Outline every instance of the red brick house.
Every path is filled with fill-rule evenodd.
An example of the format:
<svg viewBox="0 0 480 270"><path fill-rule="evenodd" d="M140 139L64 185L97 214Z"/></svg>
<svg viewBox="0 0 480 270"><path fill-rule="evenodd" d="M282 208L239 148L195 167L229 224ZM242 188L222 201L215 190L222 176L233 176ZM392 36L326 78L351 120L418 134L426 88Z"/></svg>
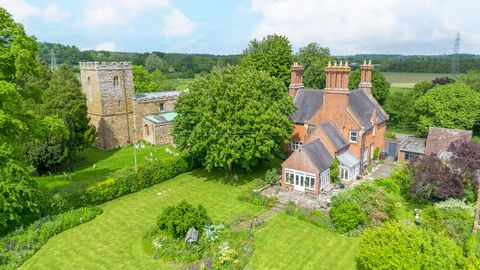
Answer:
<svg viewBox="0 0 480 270"><path fill-rule="evenodd" d="M293 152L282 164L282 187L317 194L329 185L330 181L329 169L335 156L340 160L340 179L347 184L354 180L371 161L376 148L383 150L385 142L386 123L389 117L371 94L371 78L374 67L371 63L361 65L361 81L357 89L350 91L348 87L351 68L345 63L330 65L326 68L326 89L304 89L303 82L304 67L295 63L292 67L291 83L289 87L289 94L293 99L297 109L291 117L294 123L294 133L291 140L290 148Z"/></svg>

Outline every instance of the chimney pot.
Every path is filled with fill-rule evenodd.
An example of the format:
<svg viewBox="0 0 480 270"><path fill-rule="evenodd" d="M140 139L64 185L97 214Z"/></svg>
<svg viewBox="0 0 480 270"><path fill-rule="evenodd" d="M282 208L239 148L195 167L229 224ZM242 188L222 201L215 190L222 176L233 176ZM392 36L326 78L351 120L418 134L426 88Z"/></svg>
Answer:
<svg viewBox="0 0 480 270"><path fill-rule="evenodd" d="M363 65L367 65L365 64L367 63L365 59L364 58Z"/></svg>

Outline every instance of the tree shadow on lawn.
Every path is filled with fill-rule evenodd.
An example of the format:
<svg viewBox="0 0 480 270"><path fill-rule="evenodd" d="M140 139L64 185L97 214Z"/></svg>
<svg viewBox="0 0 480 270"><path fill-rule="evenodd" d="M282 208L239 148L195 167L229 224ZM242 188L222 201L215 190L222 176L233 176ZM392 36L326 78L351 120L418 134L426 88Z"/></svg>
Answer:
<svg viewBox="0 0 480 270"><path fill-rule="evenodd" d="M210 181L217 182L228 185L239 186L244 185L251 182L256 179L263 178L265 175L266 171L272 168L278 168L282 161L278 159L273 159L262 163L258 166L254 168L250 171L241 170L237 169L232 172L228 172L223 170L217 169L209 171L204 168L197 169L191 172L191 175L202 180L206 181Z"/></svg>

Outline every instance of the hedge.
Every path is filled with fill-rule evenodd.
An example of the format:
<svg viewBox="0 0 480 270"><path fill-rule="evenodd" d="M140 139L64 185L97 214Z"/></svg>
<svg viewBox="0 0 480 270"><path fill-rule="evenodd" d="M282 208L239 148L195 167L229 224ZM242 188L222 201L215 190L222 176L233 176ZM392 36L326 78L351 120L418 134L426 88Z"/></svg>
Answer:
<svg viewBox="0 0 480 270"><path fill-rule="evenodd" d="M0 239L0 269L16 269L24 262L31 257L52 237L57 234L91 220L102 213L102 209L95 207L90 208L81 208L53 216L44 217L36 221L25 228L20 228Z"/></svg>

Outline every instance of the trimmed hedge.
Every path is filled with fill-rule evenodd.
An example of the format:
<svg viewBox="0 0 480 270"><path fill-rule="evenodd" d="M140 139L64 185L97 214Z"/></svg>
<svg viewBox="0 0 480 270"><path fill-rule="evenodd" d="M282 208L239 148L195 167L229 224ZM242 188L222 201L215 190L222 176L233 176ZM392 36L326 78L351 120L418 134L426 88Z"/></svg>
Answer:
<svg viewBox="0 0 480 270"><path fill-rule="evenodd" d="M124 169L119 171L104 181L96 184L90 187L81 195L80 200L83 205L96 205L104 202L109 201L127 194L132 193L165 181L170 179L189 170L189 164L183 157L172 157L152 162L140 168L139 169L136 175L132 169Z"/></svg>
<svg viewBox="0 0 480 270"><path fill-rule="evenodd" d="M53 216L48 216L40 219L30 225L26 228L21 228L0 239L0 269L16 269L24 262L31 257L52 237L57 234L91 220L102 213L102 209L97 207L92 208L81 208L76 210L72 210L64 213Z"/></svg>

